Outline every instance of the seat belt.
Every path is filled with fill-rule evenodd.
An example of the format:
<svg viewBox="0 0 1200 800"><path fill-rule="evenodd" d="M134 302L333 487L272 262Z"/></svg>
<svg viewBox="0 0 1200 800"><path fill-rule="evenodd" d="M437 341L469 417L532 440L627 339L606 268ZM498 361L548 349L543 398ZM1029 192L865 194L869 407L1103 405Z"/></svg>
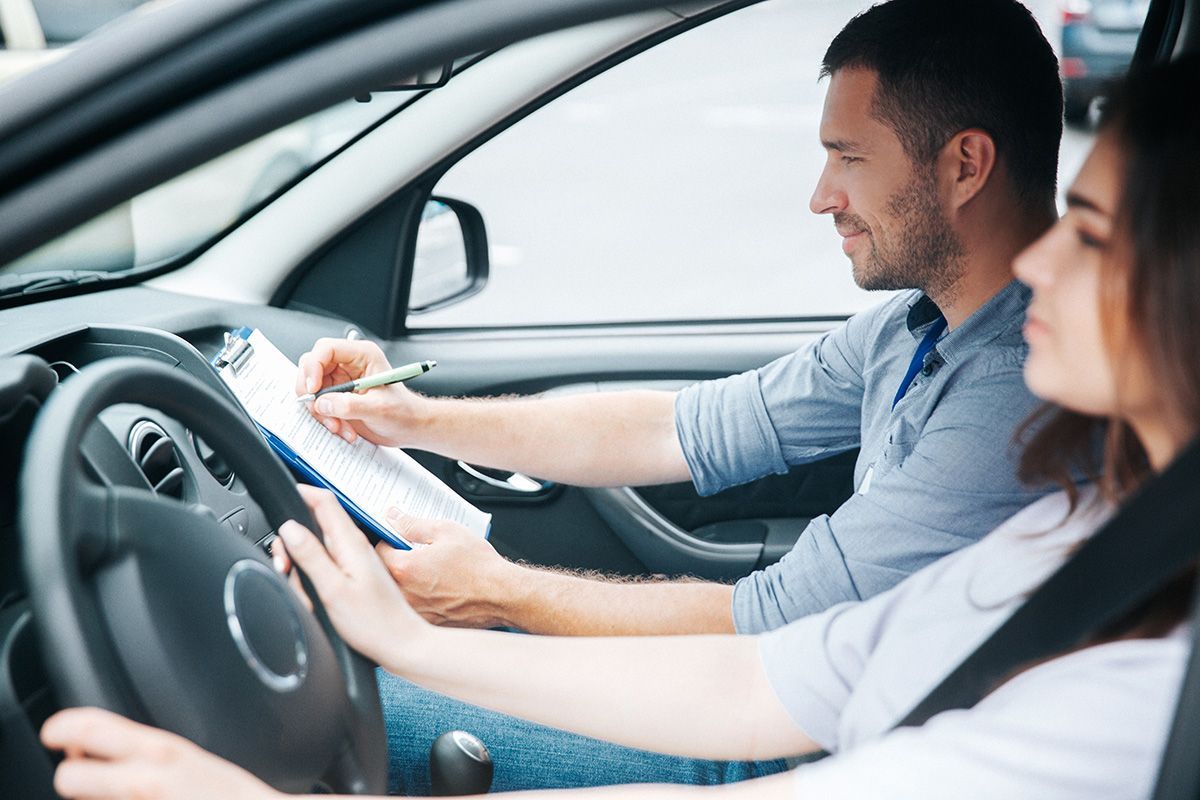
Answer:
<svg viewBox="0 0 1200 800"><path fill-rule="evenodd" d="M1200 795L1200 690L1200 585L1192 605L1192 649L1184 679L1181 694L1156 783L1153 800L1196 800Z"/></svg>
<svg viewBox="0 0 1200 800"><path fill-rule="evenodd" d="M1163 473L1147 482L1113 517L1028 598L1026 602L896 725L917 727L944 710L971 708L1018 668L1072 650L1143 603L1200 557L1200 442L1193 442ZM1200 694L1185 690L1179 714L1188 713L1188 721L1200 718ZM1193 651L1188 687L1200 680L1200 667ZM1188 754L1193 775L1197 768L1194 737L1189 739Z"/></svg>

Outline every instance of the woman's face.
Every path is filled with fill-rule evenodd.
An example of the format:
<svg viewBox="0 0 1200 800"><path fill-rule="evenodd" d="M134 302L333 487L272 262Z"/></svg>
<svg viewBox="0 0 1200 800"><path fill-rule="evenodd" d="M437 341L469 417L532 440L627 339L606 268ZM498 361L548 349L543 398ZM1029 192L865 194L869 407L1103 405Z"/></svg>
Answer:
<svg viewBox="0 0 1200 800"><path fill-rule="evenodd" d="M1100 296L1102 260L1110 255L1113 234L1113 216L1119 195L1119 152L1109 136L1101 135L1068 193L1066 214L1043 236L1019 255L1013 265L1017 277L1034 291L1023 332L1030 349L1023 373L1028 386L1037 396L1082 413L1105 417L1116 412L1118 393L1116 373L1105 345Z"/></svg>

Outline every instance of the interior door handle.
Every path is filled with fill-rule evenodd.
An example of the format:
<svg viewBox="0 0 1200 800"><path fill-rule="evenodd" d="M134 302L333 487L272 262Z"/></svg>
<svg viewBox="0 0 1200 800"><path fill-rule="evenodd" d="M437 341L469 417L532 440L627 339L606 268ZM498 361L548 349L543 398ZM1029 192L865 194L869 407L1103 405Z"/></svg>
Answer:
<svg viewBox="0 0 1200 800"><path fill-rule="evenodd" d="M582 490L594 508L630 550L653 571L671 574L689 574L712 580L730 580L748 574L760 560L763 548L762 542L715 542L702 539L672 522L651 506L640 494L628 487L615 488L586 488Z"/></svg>
<svg viewBox="0 0 1200 800"><path fill-rule="evenodd" d="M459 469L468 475L485 484L499 490L520 495L530 495L545 492L554 487L554 483L549 481L540 481L529 477L517 472L510 472L506 478L498 478L487 474L480 469L460 460L455 463Z"/></svg>

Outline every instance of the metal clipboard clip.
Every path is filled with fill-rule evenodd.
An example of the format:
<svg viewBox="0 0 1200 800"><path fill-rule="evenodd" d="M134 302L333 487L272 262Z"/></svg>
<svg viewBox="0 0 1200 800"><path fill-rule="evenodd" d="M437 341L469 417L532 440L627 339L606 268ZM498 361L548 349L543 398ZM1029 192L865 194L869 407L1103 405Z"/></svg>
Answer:
<svg viewBox="0 0 1200 800"><path fill-rule="evenodd" d="M248 334L247 330L243 329L235 332L225 332L224 337L224 346L214 360L214 365L218 371L226 366L231 366L236 375L253 352L253 347L244 334Z"/></svg>

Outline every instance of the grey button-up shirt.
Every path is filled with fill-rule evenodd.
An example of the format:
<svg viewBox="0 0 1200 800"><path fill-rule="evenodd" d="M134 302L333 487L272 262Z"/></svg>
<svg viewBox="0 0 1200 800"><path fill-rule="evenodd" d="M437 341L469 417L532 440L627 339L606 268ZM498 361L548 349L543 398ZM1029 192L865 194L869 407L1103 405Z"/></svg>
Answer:
<svg viewBox="0 0 1200 800"><path fill-rule="evenodd" d="M736 583L732 611L737 630L745 634L770 630L843 601L872 597L929 563L976 540L1048 490L1024 487L1016 478L1015 428L1039 405L1021 379L1026 347L1020 333L1030 292L1015 281L939 340L895 408L892 402L925 332L942 315L932 301L920 292L899 293L878 307L856 315L809 346L751 372L690 386L678 395L675 410L677 432L697 490L704 495L859 446L854 495L835 512L813 519L784 559Z"/></svg>

